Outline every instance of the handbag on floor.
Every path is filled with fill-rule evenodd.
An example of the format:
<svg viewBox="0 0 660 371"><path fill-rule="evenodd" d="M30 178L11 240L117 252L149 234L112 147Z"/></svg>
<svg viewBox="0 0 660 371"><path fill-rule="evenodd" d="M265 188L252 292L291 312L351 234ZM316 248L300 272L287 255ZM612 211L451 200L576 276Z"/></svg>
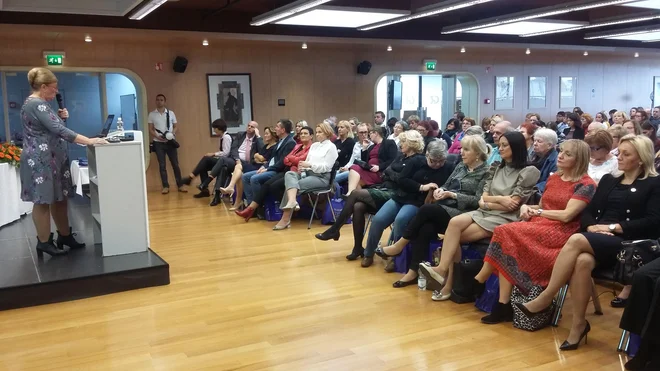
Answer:
<svg viewBox="0 0 660 371"><path fill-rule="evenodd" d="M660 244L658 240L654 240L646 239L647 240L622 241L622 248L616 257L618 261L614 270L614 280L624 285L631 285L634 272L646 264L660 257Z"/></svg>
<svg viewBox="0 0 660 371"><path fill-rule="evenodd" d="M483 259L464 259L453 265L453 288L450 300L458 304L470 303L475 301L475 297L463 297L455 294L455 292L473 292L474 278L479 272L483 266L484 262Z"/></svg>
<svg viewBox="0 0 660 371"><path fill-rule="evenodd" d="M522 304L527 303L535 299L544 291L540 286L533 287L528 295L525 295L514 285L511 296L511 302L513 309L513 326L517 328L529 331L536 331L550 325L554 312L554 308L556 304L555 300L553 298L552 310L548 310L531 318L527 317L514 303L520 303Z"/></svg>

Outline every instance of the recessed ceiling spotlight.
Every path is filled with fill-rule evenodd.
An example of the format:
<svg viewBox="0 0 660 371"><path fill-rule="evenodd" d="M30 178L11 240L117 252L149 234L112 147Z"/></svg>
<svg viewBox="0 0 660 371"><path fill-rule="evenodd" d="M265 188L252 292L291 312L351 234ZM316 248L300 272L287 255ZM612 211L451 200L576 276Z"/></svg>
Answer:
<svg viewBox="0 0 660 371"><path fill-rule="evenodd" d="M638 58L639 57L639 53L637 52L635 52L634 55L635 58Z"/></svg>
<svg viewBox="0 0 660 371"><path fill-rule="evenodd" d="M527 55L531 54L531 50L528 48L527 47L525 54L527 54Z"/></svg>
<svg viewBox="0 0 660 371"><path fill-rule="evenodd" d="M92 39L90 35L86 35L84 40L89 43L92 42Z"/></svg>
<svg viewBox="0 0 660 371"><path fill-rule="evenodd" d="M202 43L203 46L208 46L209 44L208 40L206 39L204 39Z"/></svg>
<svg viewBox="0 0 660 371"><path fill-rule="evenodd" d="M391 45L388 45L387 50L388 51L392 51L393 49Z"/></svg>
<svg viewBox="0 0 660 371"><path fill-rule="evenodd" d="M308 47L306 43L303 43L302 45L302 49L307 49Z"/></svg>
<svg viewBox="0 0 660 371"><path fill-rule="evenodd" d="M584 51L583 55L586 56L590 55L589 54L588 51Z"/></svg>
<svg viewBox="0 0 660 371"><path fill-rule="evenodd" d="M465 47L461 47L461 48L460 52L463 53L467 52L466 51Z"/></svg>

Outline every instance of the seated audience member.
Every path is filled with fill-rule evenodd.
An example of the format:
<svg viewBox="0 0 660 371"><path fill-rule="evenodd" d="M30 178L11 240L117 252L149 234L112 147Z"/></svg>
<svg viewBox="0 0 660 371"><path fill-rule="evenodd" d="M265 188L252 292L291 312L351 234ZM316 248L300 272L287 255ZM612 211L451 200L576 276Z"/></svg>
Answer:
<svg viewBox="0 0 660 371"><path fill-rule="evenodd" d="M526 145L528 154L527 157L528 161L531 161L535 154L534 149L534 134L538 128L535 124L524 122L517 130L522 133L525 138Z"/></svg>
<svg viewBox="0 0 660 371"><path fill-rule="evenodd" d="M579 116L580 116L584 113L582 109L578 106L579 107L574 107L573 112L574 113L578 115Z"/></svg>
<svg viewBox="0 0 660 371"><path fill-rule="evenodd" d="M555 150L558 140L557 133L553 130L546 128L540 128L534 134L534 141L533 143L534 155L528 164L537 168L540 172L540 176L536 186L541 194L545 191L547 181L551 174L557 170L557 160L558 154L556 148Z"/></svg>
<svg viewBox="0 0 660 371"><path fill-rule="evenodd" d="M608 112L609 114L609 119L608 121L610 126L614 125L615 124L614 119L614 114L619 111L616 109L612 109Z"/></svg>
<svg viewBox="0 0 660 371"><path fill-rule="evenodd" d="M587 130L585 136L589 134L587 133L591 133L600 130L607 130L607 126L605 124L595 121L593 121L587 128Z"/></svg>
<svg viewBox="0 0 660 371"><path fill-rule="evenodd" d="M313 142L312 128L307 126L302 128L299 135L301 143L296 145L282 160L282 167L275 169L276 173L271 176L267 181L263 183L254 194L252 200L243 211L234 211L237 215L245 219L246 223L253 216L255 211L262 205L269 194L279 199L284 190L284 179L286 172L291 171L298 172L298 163L307 159L307 155ZM253 185L253 193L254 191L254 183Z"/></svg>
<svg viewBox="0 0 660 371"><path fill-rule="evenodd" d="M521 205L525 203L532 194L534 185L538 182L540 174L539 170L532 166L526 166L527 152L523 135L518 132L507 132L499 139L499 147L502 159L502 163L492 166L481 197L478 210L453 217L447 227L441 253L441 258L439 266L435 267L420 264L420 271L427 279L427 286L434 290L440 291L443 296L451 293L452 286L445 285L453 264L460 256L461 252L460 243L474 242L491 237L495 227L519 220L519 210Z"/></svg>
<svg viewBox="0 0 660 371"><path fill-rule="evenodd" d="M623 126L626 130L628 134L638 135L642 135L642 130L640 125L633 121L629 120L625 122L624 122Z"/></svg>
<svg viewBox="0 0 660 371"><path fill-rule="evenodd" d="M478 296L483 292L486 280L494 273L499 274L499 300L490 315L484 317L480 320L487 325L513 320L513 311L510 301L513 286L518 287L525 296L535 287L544 288L550 279L555 259L570 236L578 231L580 226L580 215L592 198L596 189L596 184L587 174L589 159L589 146L582 140L569 140L562 143L557 161L558 171L548 179L546 190L543 194L540 204L535 206L521 205L520 212L521 221L507 224L496 227L484 260L484 266L476 277L473 287L463 292L453 291L456 295L468 298Z"/></svg>
<svg viewBox="0 0 660 371"><path fill-rule="evenodd" d="M539 121L541 116L535 113L527 113L525 116L525 123L532 123L535 121Z"/></svg>
<svg viewBox="0 0 660 371"><path fill-rule="evenodd" d="M602 130L589 134L585 139L590 149L591 157L588 168L588 175L598 184L603 176L606 174L614 174L618 172L618 163L617 158L610 153L612 149L613 139L610 133L604 130Z"/></svg>
<svg viewBox="0 0 660 371"><path fill-rule="evenodd" d="M629 114L630 120L634 120L636 112L637 112L637 107L631 107L630 112L629 110Z"/></svg>
<svg viewBox="0 0 660 371"><path fill-rule="evenodd" d="M567 116L567 122L568 126L563 132L565 140L572 139L579 139L581 140L585 138L584 130L580 116L576 113L569 113Z"/></svg>
<svg viewBox="0 0 660 371"><path fill-rule="evenodd" d="M296 145L295 141L291 133L292 127L291 121L287 119L280 119L274 128L278 141L271 157L267 164L262 165L258 170L243 173L242 180L246 198L248 203L252 202L254 197L259 191L264 183L277 174L285 172L286 165L284 163L284 159L292 150Z"/></svg>
<svg viewBox="0 0 660 371"><path fill-rule="evenodd" d="M349 122L342 119L337 126L338 135L334 143L336 147L338 155L337 161L338 161L340 167L344 167L350 162L356 142L355 142L352 130Z"/></svg>
<svg viewBox="0 0 660 371"><path fill-rule="evenodd" d="M296 199L297 193L313 190L319 190L328 188L332 172L334 165L338 158L338 153L337 146L329 140L334 134L333 129L327 123L322 123L316 126L316 136L317 142L313 143L310 148L305 159L297 163L297 171L291 170L286 173L284 178L285 192L279 207L284 211L281 220L274 226L273 230L281 230L290 227L293 210L298 206ZM340 135L350 133L350 127L347 121L341 121L339 130ZM301 130L302 135L305 130ZM296 166L291 167L293 170ZM338 137L337 141L341 141Z"/></svg>
<svg viewBox="0 0 660 371"><path fill-rule="evenodd" d="M627 130L621 125L616 124L612 125L611 125L608 131L612 136L613 140L613 148L610 152L613 156L618 157L618 146L620 139L624 136L628 134Z"/></svg>
<svg viewBox="0 0 660 371"><path fill-rule="evenodd" d="M489 172L486 163L491 147L486 144L483 138L476 136L465 136L462 141L461 155L462 161L458 163L452 173L442 186L433 192L433 203L423 205L404 230L402 236L394 245L385 247L377 251L382 256L395 256L401 253L408 243L412 243L412 254L407 273L392 285L396 288L407 286L411 282L417 282L419 265L426 255L431 241L435 239L438 233L444 234L451 218L468 211L476 210ZM433 300L447 300L449 295L442 298L434 296ZM447 285L451 288L451 282Z"/></svg>
<svg viewBox="0 0 660 371"><path fill-rule="evenodd" d="M393 133L386 139L394 140L397 146L399 146L399 135L404 132L408 130L408 124L404 121L398 121L393 127Z"/></svg>
<svg viewBox="0 0 660 371"><path fill-rule="evenodd" d="M608 129L610 126L610 124L607 118L607 113L606 115L605 111L602 111L597 113L594 119L595 122L598 122L603 124L604 129Z"/></svg>
<svg viewBox="0 0 660 371"><path fill-rule="evenodd" d="M452 142L455 138L461 127L462 123L458 119L454 118L450 119L449 119L445 126L445 128L444 133L449 137Z"/></svg>
<svg viewBox="0 0 660 371"><path fill-rule="evenodd" d="M461 142L468 128L476 125L475 121L471 117L466 117L461 124L462 130L456 137L448 151L449 154L460 154Z"/></svg>
<svg viewBox="0 0 660 371"><path fill-rule="evenodd" d="M628 361L625 365L626 370L660 370L660 354L658 350L660 346L660 308L658 304L660 300L660 259L656 259L644 265L634 273L630 296L622 316L620 324L621 328L641 337L640 345L633 359Z"/></svg>
<svg viewBox="0 0 660 371"><path fill-rule="evenodd" d="M210 197L210 193L208 189L210 182L208 174L218 163L220 165L217 170L218 174L223 164L223 162L219 160L229 156L232 143L232 138L227 132L227 123L222 119L217 119L212 124L212 128L215 135L220 137L219 146L219 151L207 153L198 163L194 170L186 177L182 179L182 183L188 186L195 177L199 176L201 181L199 188L201 192L193 196L196 198Z"/></svg>
<svg viewBox="0 0 660 371"><path fill-rule="evenodd" d="M645 121L641 124L642 134L643 135L647 137L653 142L654 146L654 153L660 151L660 140L657 136L657 128L648 121Z"/></svg>
<svg viewBox="0 0 660 371"><path fill-rule="evenodd" d="M408 123L409 127L407 130L416 130L416 128L420 120L419 116L415 115L410 115L406 121Z"/></svg>
<svg viewBox="0 0 660 371"><path fill-rule="evenodd" d="M360 125L360 121L355 117L353 117L348 120L348 121L351 127L351 129L355 138L357 135L357 126Z"/></svg>
<svg viewBox="0 0 660 371"><path fill-rule="evenodd" d="M636 111L634 116L631 116L631 120L640 125L649 119L648 115L645 110L641 109L643 107L638 107L638 110Z"/></svg>
<svg viewBox="0 0 660 371"><path fill-rule="evenodd" d="M434 120L428 120L429 124L431 128L431 135L436 139L437 139L441 137L441 130L438 122Z"/></svg>
<svg viewBox="0 0 660 371"><path fill-rule="evenodd" d="M392 117L388 119L386 123L386 127L388 134L385 138L393 140L393 136L391 139L390 137L392 136L394 127L397 122L399 122L398 118L394 117Z"/></svg>
<svg viewBox="0 0 660 371"><path fill-rule="evenodd" d="M256 147L247 143L248 137L246 134L239 133L237 139L232 147L231 158L235 160L235 165L233 169L229 166L226 168L228 173L231 172L231 178L229 184L225 187L219 188L220 192L231 198L236 192L237 196L233 204L229 211L239 210L243 205L242 195L243 195L243 187L242 177L245 172L253 171L265 165L269 162L276 144L277 144L277 138L274 132L269 126L264 129L263 138L258 138L262 143L257 142L260 146ZM252 156L250 161L246 161L253 149L259 151ZM256 134L257 127L253 125ZM251 128L249 124L248 129L248 134ZM244 136L245 140L241 140Z"/></svg>
<svg viewBox="0 0 660 371"><path fill-rule="evenodd" d="M587 113L583 113L580 117L582 125L582 127L585 131L585 136L588 132L588 129L592 122L594 122L594 121L593 117L589 114Z"/></svg>
<svg viewBox="0 0 660 371"><path fill-rule="evenodd" d="M430 142L437 140L437 139L434 134L433 129L429 121L421 121L418 125L416 129L422 136L424 140L425 146L424 152L426 149L426 145L427 147Z"/></svg>
<svg viewBox="0 0 660 371"><path fill-rule="evenodd" d="M352 191L362 186L370 186L382 183L382 172L390 165L397 155L398 149L394 141L390 140L384 139L384 128L379 127L370 130L370 138L374 145L370 146L366 152L366 157L364 151L362 155L363 166L368 167L368 169L356 164L352 165L349 172L348 181L348 188L346 196L350 195Z"/></svg>
<svg viewBox="0 0 660 371"><path fill-rule="evenodd" d="M300 138L299 133L300 135L300 131L303 127L307 127L309 126L307 122L305 120L301 120L296 123L295 130L294 141L295 139L296 144L300 144Z"/></svg>
<svg viewBox="0 0 660 371"><path fill-rule="evenodd" d="M424 146L422 137L418 132L408 131L401 134L400 138L402 151L392 163L384 172L383 177L384 181L382 189L373 188L354 191L348 199L336 222L324 232L315 236L321 240L338 239L341 229L352 212L353 216L354 247L351 254L347 256L348 261L363 257L361 267L369 267L373 262L373 254L385 228L394 222L394 234L399 233L416 212L418 207L423 202L427 191L437 188L435 181L444 181L450 173L443 168L446 157L446 149L443 143L437 143L430 147L435 150L433 155L428 154L426 159L421 154ZM366 250L362 246L366 213L375 214L369 232Z"/></svg>
<svg viewBox="0 0 660 371"><path fill-rule="evenodd" d="M496 123L489 117L485 117L482 121L481 126L484 131L484 138L486 142L486 143L491 145L494 143L493 139L493 135L491 131L491 129Z"/></svg>
<svg viewBox="0 0 660 371"><path fill-rule="evenodd" d="M627 113L622 111L616 111L612 116L612 121L613 121L612 125L617 125L615 124L621 125L622 125L622 127L625 122L630 120L630 119Z"/></svg>
<svg viewBox="0 0 660 371"><path fill-rule="evenodd" d="M357 134L357 139L352 150L350 159L345 165L340 167L335 178L335 182L339 184L347 182L351 166L353 166L355 160L361 160L363 151L366 154L369 148L374 145L369 138L369 130L368 125L362 123L358 125Z"/></svg>
<svg viewBox="0 0 660 371"><path fill-rule="evenodd" d="M621 249L621 242L626 240L653 239L660 237L660 182L653 166L652 143L647 137L628 135L622 138L619 145L619 169L623 175L616 177L610 174L605 175L598 186L592 201L581 216L581 233L573 234L563 247L556 260L548 286L537 298L523 305L515 305L529 317L533 317L537 313L548 311L557 292L570 280L570 287L573 306L573 319L571 329L567 339L561 346L560 350L575 350L591 329L585 318L586 309L592 293L592 271L597 264L602 268L613 267L617 262L617 255ZM612 304L616 306L624 306L630 292L630 286L626 286Z"/></svg>
<svg viewBox="0 0 660 371"><path fill-rule="evenodd" d="M498 146L494 148L489 157L487 161L487 165L489 166L495 163L501 163L502 159L499 148L499 141L503 134L514 131L509 121L501 121L495 125L492 129L494 144Z"/></svg>
<svg viewBox="0 0 660 371"><path fill-rule="evenodd" d="M649 119L650 123L655 127L656 127L656 131L658 128L659 123L660 125L660 106L657 106L652 109L652 114L650 118Z"/></svg>
<svg viewBox="0 0 660 371"><path fill-rule="evenodd" d="M325 123L331 126L335 135L329 139L333 142L336 140L337 134L336 136L337 130L336 124L337 122L337 118L336 116L332 116L322 121Z"/></svg>

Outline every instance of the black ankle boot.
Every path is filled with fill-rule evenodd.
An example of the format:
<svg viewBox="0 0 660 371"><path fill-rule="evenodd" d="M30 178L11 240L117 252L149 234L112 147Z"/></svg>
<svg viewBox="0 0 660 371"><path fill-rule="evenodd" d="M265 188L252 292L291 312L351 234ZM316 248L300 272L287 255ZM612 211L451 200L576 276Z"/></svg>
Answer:
<svg viewBox="0 0 660 371"><path fill-rule="evenodd" d="M86 247L85 243L80 243L75 240L76 233L72 233L72 228L70 227L69 233L67 236L63 236L58 230L57 248L61 250L64 249L64 245L68 246L72 249L78 249Z"/></svg>
<svg viewBox="0 0 660 371"><path fill-rule="evenodd" d="M210 184L213 179L214 178L208 177L197 187L200 191L202 191L208 188Z"/></svg>
<svg viewBox="0 0 660 371"><path fill-rule="evenodd" d="M354 247L351 253L352 254L347 255L346 258L347 260L352 261L356 260L362 257L364 257L364 253L365 249L361 247L356 248Z"/></svg>
<svg viewBox="0 0 660 371"><path fill-rule="evenodd" d="M51 233L47 242L41 242L37 237L37 244L36 248L38 257L43 257L44 252L52 256L56 256L63 255L67 254L68 250L60 249L53 243L53 234Z"/></svg>
<svg viewBox="0 0 660 371"><path fill-rule="evenodd" d="M336 241L339 240L340 236L340 232L331 227L331 228L322 233L316 234L315 237L320 240L325 241L332 239Z"/></svg>
<svg viewBox="0 0 660 371"><path fill-rule="evenodd" d="M497 324L503 322L509 322L513 321L513 312L512 308L511 303L506 303L506 304L498 302L490 314L480 319L483 324Z"/></svg>
<svg viewBox="0 0 660 371"><path fill-rule="evenodd" d="M624 367L627 370L644 370L648 368L647 366L652 359L652 353L650 348L649 350L649 342L642 340L638 350L634 357L625 364Z"/></svg>
<svg viewBox="0 0 660 371"><path fill-rule="evenodd" d="M216 190L214 193L213 199L212 200L209 205L213 207L213 206L217 206L220 203L221 199L221 195L220 191Z"/></svg>
<svg viewBox="0 0 660 371"><path fill-rule="evenodd" d="M210 197L210 193L208 189L202 189L201 192L193 196L195 198L199 198Z"/></svg>
<svg viewBox="0 0 660 371"><path fill-rule="evenodd" d="M463 299L463 302L473 302L482 295L485 288L485 283L481 283L473 278L471 282L452 290L452 294Z"/></svg>

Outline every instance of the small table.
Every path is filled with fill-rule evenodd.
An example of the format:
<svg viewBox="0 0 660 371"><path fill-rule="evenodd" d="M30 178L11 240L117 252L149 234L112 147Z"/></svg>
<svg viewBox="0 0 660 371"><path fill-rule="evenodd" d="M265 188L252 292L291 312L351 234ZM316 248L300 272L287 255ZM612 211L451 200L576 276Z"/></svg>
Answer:
<svg viewBox="0 0 660 371"><path fill-rule="evenodd" d="M76 188L76 193L81 196L83 196L83 190L82 185L89 185L89 170L87 166L80 166L78 160L73 160L75 161L71 161L70 170L72 177L72 181Z"/></svg>
<svg viewBox="0 0 660 371"><path fill-rule="evenodd" d="M21 200L21 186L19 173L19 169L6 163L0 163L0 227L19 219L21 216L31 212L32 208L32 203L25 202Z"/></svg>

